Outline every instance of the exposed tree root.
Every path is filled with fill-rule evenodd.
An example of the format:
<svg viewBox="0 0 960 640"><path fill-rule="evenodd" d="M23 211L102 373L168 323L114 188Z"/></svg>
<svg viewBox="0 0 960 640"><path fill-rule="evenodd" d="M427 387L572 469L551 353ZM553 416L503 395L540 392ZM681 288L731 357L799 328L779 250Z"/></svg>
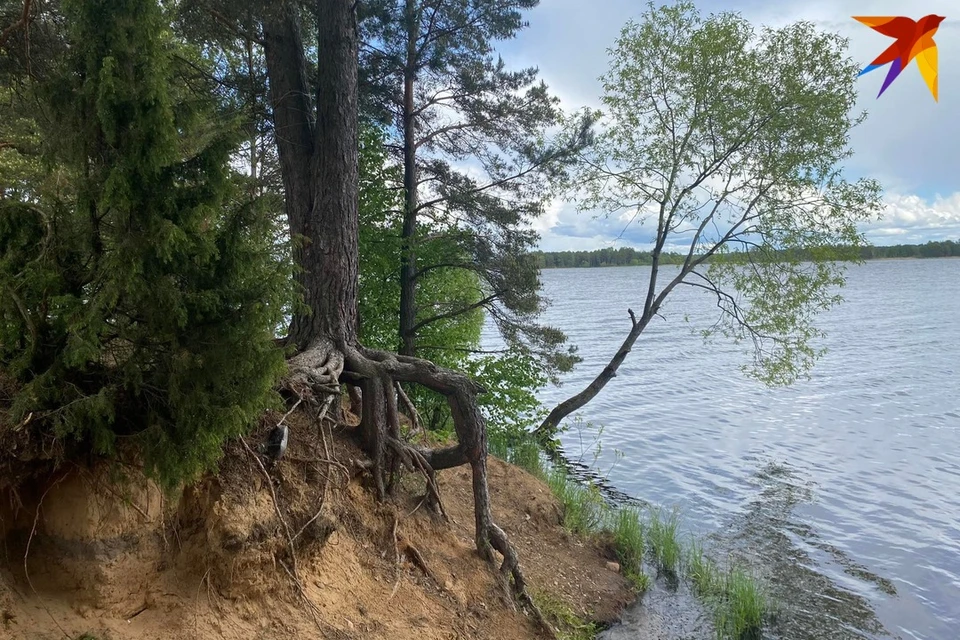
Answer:
<svg viewBox="0 0 960 640"><path fill-rule="evenodd" d="M199 630L200 608L199 606L200 600L199 601L200 591L206 581L208 588L208 607L210 603L209 588L209 578L210 570L209 565L198 584L195 597L195 603L194 624L195 634L199 636Z"/></svg>
<svg viewBox="0 0 960 640"><path fill-rule="evenodd" d="M394 438L390 438L387 443L390 449L408 470L421 473L426 480L427 488L425 499L435 511L445 518L447 517L443 506L435 472L419 449Z"/></svg>
<svg viewBox="0 0 960 640"><path fill-rule="evenodd" d="M404 390L401 384L397 382L396 386L397 394L404 405L410 418L412 428L410 432L415 433L424 431L419 413L412 401Z"/></svg>
<svg viewBox="0 0 960 640"><path fill-rule="evenodd" d="M493 520L487 478L487 444L485 423L476 399L482 388L463 374L439 367L427 360L349 345L337 347L326 339L315 343L289 361L290 375L285 386L313 405L320 406L324 394L340 394L340 383L356 384L361 390L361 413L360 434L370 459L369 469L373 477L378 498L384 500L402 467L420 473L427 479L427 497L443 514L443 508L435 471L469 463L472 471L475 521L475 542L481 557L492 562L496 550L502 557L499 575L505 587L510 590L541 625L552 634L552 630L526 591L527 583L516 552L505 533ZM453 417L458 444L438 449L421 449L402 441L399 428L398 394L399 383L415 383L442 394L447 398ZM429 576L429 569L419 551L407 543L404 553ZM412 414L416 411L403 394L401 399ZM394 527L394 543L398 535Z"/></svg>
<svg viewBox="0 0 960 640"><path fill-rule="evenodd" d="M291 574L302 590L302 585L300 582L297 560L295 551L294 538L291 532L289 525L283 515L272 480L266 468L260 459L249 446L242 436L239 440L248 453L258 466L263 474L265 481L270 490L272 498L272 502L277 516L284 530L293 569Z"/></svg>
<svg viewBox="0 0 960 640"><path fill-rule="evenodd" d="M317 627L321 632L325 632L326 628L320 619L321 612L317 606L309 597L300 577L295 544L296 536L292 535L290 527L283 515L273 483L266 468L260 459L249 446L241 436L240 440L243 446L256 463L261 471L270 490L276 514L284 531L291 563L289 568L281 559L279 562L294 584L298 594L307 606ZM303 529L297 533L298 537Z"/></svg>
<svg viewBox="0 0 960 640"><path fill-rule="evenodd" d="M336 469L342 473L345 482L349 481L349 471L341 463L331 460L331 453L327 438L327 433L323 419L323 414L318 418L319 424L318 424L324 448L324 454L326 458L321 460L327 464L327 472L324 476L324 482L319 506L316 512L298 531L293 537L293 541L297 540L301 534L321 516L327 498L330 481L330 473L332 469Z"/></svg>
<svg viewBox="0 0 960 640"><path fill-rule="evenodd" d="M401 564L405 557L439 588L443 589L442 585L429 567L425 559L417 547L404 537L399 530L400 517L394 512L391 535L395 555L396 581L391 597L394 595L401 579Z"/></svg>
<svg viewBox="0 0 960 640"><path fill-rule="evenodd" d="M282 384L284 388L291 391L299 398L307 401L319 411L323 396L339 396L340 392L339 380L343 367L343 355L329 340L319 339L309 348L298 353L288 361L289 373Z"/></svg>
<svg viewBox="0 0 960 640"><path fill-rule="evenodd" d="M401 553L406 556L409 560L439 587L441 586L436 577L430 569L419 550L413 544L408 541L400 534L398 534L398 539L400 546Z"/></svg>

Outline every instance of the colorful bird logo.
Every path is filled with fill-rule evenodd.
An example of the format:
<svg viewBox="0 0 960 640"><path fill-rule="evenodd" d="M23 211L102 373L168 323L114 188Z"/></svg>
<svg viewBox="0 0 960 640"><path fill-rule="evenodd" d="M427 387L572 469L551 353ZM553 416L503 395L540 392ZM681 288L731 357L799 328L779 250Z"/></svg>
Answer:
<svg viewBox="0 0 960 640"><path fill-rule="evenodd" d="M938 100L938 60L936 44L933 37L944 17L931 14L917 21L904 17L863 17L853 16L854 19L889 37L897 38L895 42L882 53L858 75L863 75L888 63L892 63L878 96L878 99L893 81L913 59L917 59L919 69L935 100Z"/></svg>

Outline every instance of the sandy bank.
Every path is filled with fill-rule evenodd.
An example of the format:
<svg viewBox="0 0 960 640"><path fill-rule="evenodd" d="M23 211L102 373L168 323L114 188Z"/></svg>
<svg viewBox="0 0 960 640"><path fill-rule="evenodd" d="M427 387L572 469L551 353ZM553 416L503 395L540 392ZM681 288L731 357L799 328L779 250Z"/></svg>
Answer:
<svg viewBox="0 0 960 640"><path fill-rule="evenodd" d="M416 476L405 479L392 503L378 505L357 462L364 455L353 445L348 425L333 428L325 442L317 436L315 424L301 416L293 416L290 451L270 474L287 527L278 518L268 483L240 443L232 443L218 475L189 490L176 501L165 499L151 483L133 474L120 489L109 481L106 468L88 469L67 465L22 487L0 491L0 637L15 639L77 638L118 639L380 638L420 640L456 638L525 639L543 635L529 617L516 610L495 578L495 570L477 556L473 541L473 517L469 470L456 468L439 474L449 522L420 506L423 484ZM569 536L560 526L560 508L544 483L521 470L491 458L490 483L495 517L515 542L533 588L550 592L579 614L599 621L612 622L633 598L625 579L607 567L607 550ZM286 528L296 539L300 592L291 579Z"/></svg>

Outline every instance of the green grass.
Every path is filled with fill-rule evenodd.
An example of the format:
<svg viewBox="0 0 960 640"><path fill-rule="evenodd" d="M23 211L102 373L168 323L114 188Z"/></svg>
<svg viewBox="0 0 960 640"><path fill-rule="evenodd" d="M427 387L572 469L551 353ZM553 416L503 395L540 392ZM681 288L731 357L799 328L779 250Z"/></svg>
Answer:
<svg viewBox="0 0 960 640"><path fill-rule="evenodd" d="M679 519L678 513L675 509L664 515L662 507L650 510L650 520L648 528L649 544L659 570L675 575L681 558L681 548L678 537Z"/></svg>
<svg viewBox="0 0 960 640"><path fill-rule="evenodd" d="M643 562L645 546L644 531L641 512L637 507L625 506L614 511L606 527L612 535L614 545L623 573L633 584L636 591L643 592L649 588L649 578L643 571Z"/></svg>
<svg viewBox="0 0 960 640"><path fill-rule="evenodd" d="M534 439L523 439L518 442L510 438L501 431L493 431L488 434L488 452L498 458L522 469L541 479L546 479L547 474L541 448Z"/></svg>
<svg viewBox="0 0 960 640"><path fill-rule="evenodd" d="M685 572L692 585L694 590L699 596L708 597L718 593L721 588L721 574L719 568L713 560L705 556L701 545L694 539L688 549L685 561Z"/></svg>
<svg viewBox="0 0 960 640"><path fill-rule="evenodd" d="M490 430L487 434L487 439L488 453L502 460L507 461L509 454L509 446L507 437L501 430Z"/></svg>
<svg viewBox="0 0 960 640"><path fill-rule="evenodd" d="M764 617L768 607L766 595L756 580L740 567L733 567L724 574L724 604L715 620L719 635L724 632L727 637L737 640L760 638Z"/></svg>
<svg viewBox="0 0 960 640"><path fill-rule="evenodd" d="M713 614L717 637L724 640L750 640L760 637L760 631L771 606L759 582L745 570L736 566L722 567L704 554L702 546L694 540L689 546L681 545L679 538L680 519L677 509L650 508L646 520L642 511L634 506L609 507L597 486L571 477L563 467L547 465L536 441L524 441L511 445L491 438L489 444L491 453L543 479L561 504L563 515L563 525L568 531L584 537L604 536L611 542L619 561L622 573L640 594L649 588L651 579L642 568L648 552L658 570L676 579L681 573ZM545 593L538 593L535 599L546 617L558 627L562 640L591 640L598 631L596 626L579 618L563 603Z"/></svg>
<svg viewBox="0 0 960 640"><path fill-rule="evenodd" d="M713 610L714 622L718 639L747 640L760 637L763 621L770 609L767 596L757 580L740 567L732 565L724 569L711 559L705 556L701 546L694 542L688 551L686 562L686 573L697 595Z"/></svg>
<svg viewBox="0 0 960 640"><path fill-rule="evenodd" d="M651 580L644 572L642 565L645 547L644 528L640 511L636 507L609 508L598 487L589 483L583 483L571 477L563 467L549 466L545 463L539 443L533 440L525 441L510 446L500 438L491 438L488 443L490 452L544 480L561 505L563 527L572 533L585 537L607 535L611 538L624 576L638 593L646 592Z"/></svg>
<svg viewBox="0 0 960 640"><path fill-rule="evenodd" d="M532 599L548 622L557 630L557 640L593 640L601 630L597 624L580 617L567 605L559 599L544 591L537 590L531 592Z"/></svg>
<svg viewBox="0 0 960 640"><path fill-rule="evenodd" d="M535 476L542 479L546 478L546 472L540 447L535 441L529 440L524 440L519 443L509 451L506 459L512 464L525 470Z"/></svg>
<svg viewBox="0 0 960 640"><path fill-rule="evenodd" d="M558 467L553 467L547 476L547 482L553 493L561 503L563 511L563 523L565 528L574 533L582 535L598 534L602 529L608 508L598 488L593 485L585 485L570 478L565 469Z"/></svg>

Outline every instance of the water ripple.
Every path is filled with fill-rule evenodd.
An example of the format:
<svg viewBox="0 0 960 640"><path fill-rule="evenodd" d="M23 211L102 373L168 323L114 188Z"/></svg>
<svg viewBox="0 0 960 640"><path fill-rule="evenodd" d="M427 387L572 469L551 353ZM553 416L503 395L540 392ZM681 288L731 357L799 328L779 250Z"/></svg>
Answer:
<svg viewBox="0 0 960 640"><path fill-rule="evenodd" d="M753 561L787 605L775 635L792 640L901 637L928 640L956 639L960 612L960 384L957 374L960 360L960 260L873 261L850 270L845 303L822 317L828 351L807 380L785 389L768 389L740 375L739 365L746 362L742 348L722 341L705 344L691 332L715 321L715 308L695 291L675 290L663 315L640 339L616 377L582 413L594 433L567 433L562 443L575 458L603 425L603 449L596 464L620 492L654 502L681 506L690 528L724 542ZM639 306L646 267L545 271L545 293L555 301L543 321L566 331L585 361L563 379L563 388L548 388L540 395L548 406L585 386L605 364L627 332L626 306Z"/></svg>

